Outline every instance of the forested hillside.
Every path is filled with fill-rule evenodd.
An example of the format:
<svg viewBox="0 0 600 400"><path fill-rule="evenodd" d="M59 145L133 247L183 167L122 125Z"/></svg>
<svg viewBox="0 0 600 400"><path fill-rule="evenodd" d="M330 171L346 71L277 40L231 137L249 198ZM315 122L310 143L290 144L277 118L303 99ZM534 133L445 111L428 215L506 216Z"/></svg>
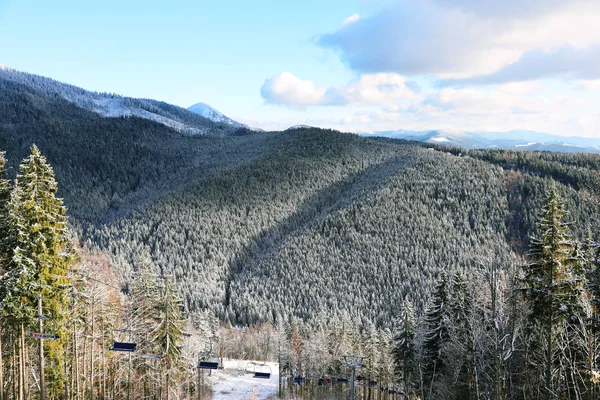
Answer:
<svg viewBox="0 0 600 400"><path fill-rule="evenodd" d="M16 166L34 142L54 167L75 230L84 246L108 253L125 276L147 264L152 270L172 273L188 310L209 310L223 320L244 324L295 316L309 321L321 312L347 314L358 323L370 322L390 328L406 297L422 310L441 271L463 270L470 277L491 261L505 265L521 264L548 188L556 181L559 194L566 199L576 236L596 238L598 228L597 156L518 152L461 151L396 140L373 140L334 131L304 128L272 133L256 133L240 136L188 136L155 122L137 118L106 118L18 83L0 80L0 149L6 151L9 165Z"/></svg>

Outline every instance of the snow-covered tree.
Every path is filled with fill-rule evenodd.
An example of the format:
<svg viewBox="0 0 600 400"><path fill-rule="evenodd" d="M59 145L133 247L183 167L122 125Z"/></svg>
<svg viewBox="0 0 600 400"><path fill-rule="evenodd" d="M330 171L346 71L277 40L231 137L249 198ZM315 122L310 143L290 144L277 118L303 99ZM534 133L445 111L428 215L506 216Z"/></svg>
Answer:
<svg viewBox="0 0 600 400"><path fill-rule="evenodd" d="M416 382L417 374L417 355L415 347L416 329L416 322L412 303L407 298L403 303L394 338L395 344L393 349L393 353L396 371L395 373L403 391L409 395L415 395L417 386Z"/></svg>
<svg viewBox="0 0 600 400"><path fill-rule="evenodd" d="M442 352L449 339L448 325L449 301L449 296L448 279L446 274L442 273L438 281L436 288L429 305L424 315L423 322L425 330L423 348L423 360L424 389L426 393L432 394L438 378L444 376L445 370L444 360Z"/></svg>
<svg viewBox="0 0 600 400"><path fill-rule="evenodd" d="M169 399L170 393L182 367L182 356L180 347L183 340L183 328L185 324L181 309L182 307L182 302L177 295L173 284L169 280L165 279L164 287L157 304L158 315L160 322L152 334L153 342L157 345L161 352L162 358L162 365L165 382L164 383L164 398Z"/></svg>
<svg viewBox="0 0 600 400"><path fill-rule="evenodd" d="M541 395L545 398L550 398L575 395L581 374L573 369L581 356L581 343L573 337L574 332L581 332L580 324L586 308L583 296L586 283L584 260L578 245L570 236L564 203L553 187L549 192L547 202L541 213L538 226L540 237L531 238L530 253L531 262L525 267L523 283L525 297L531 308L529 319L528 332L532 348L529 370L535 375L529 380L529 386L535 385L541 388Z"/></svg>

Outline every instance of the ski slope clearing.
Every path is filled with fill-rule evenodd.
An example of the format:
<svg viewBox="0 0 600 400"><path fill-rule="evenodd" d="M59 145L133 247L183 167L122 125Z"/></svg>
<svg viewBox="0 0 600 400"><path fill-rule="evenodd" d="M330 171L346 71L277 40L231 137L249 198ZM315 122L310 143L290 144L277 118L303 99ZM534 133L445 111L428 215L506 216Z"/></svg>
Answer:
<svg viewBox="0 0 600 400"><path fill-rule="evenodd" d="M213 371L211 377L206 377L206 381L211 383L213 394L212 399L217 400L254 400L275 398L278 394L278 390L279 368L278 363L267 363L270 369L271 375L270 379L264 379L254 378L252 374L246 373L246 365L251 361L245 360L224 360L224 369Z"/></svg>

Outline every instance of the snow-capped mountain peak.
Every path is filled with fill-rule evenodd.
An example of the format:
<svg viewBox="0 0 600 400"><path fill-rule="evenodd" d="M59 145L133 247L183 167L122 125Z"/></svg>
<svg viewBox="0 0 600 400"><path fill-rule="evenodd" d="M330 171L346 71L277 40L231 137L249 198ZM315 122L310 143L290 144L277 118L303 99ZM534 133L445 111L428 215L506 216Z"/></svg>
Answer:
<svg viewBox="0 0 600 400"><path fill-rule="evenodd" d="M244 125L231 119L212 107L205 103L199 102L189 107L188 110L212 121L226 124L237 127L242 127Z"/></svg>

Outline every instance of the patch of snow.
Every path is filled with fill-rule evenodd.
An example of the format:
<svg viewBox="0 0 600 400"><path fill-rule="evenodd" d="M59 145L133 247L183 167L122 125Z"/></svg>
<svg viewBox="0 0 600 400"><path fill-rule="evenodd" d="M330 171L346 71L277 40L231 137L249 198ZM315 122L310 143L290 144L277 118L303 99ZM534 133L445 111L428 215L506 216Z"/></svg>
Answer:
<svg viewBox="0 0 600 400"><path fill-rule="evenodd" d="M447 136L456 137L463 137L468 135L465 132L458 129L449 128L445 128L443 129L439 129L435 131L439 134Z"/></svg>
<svg viewBox="0 0 600 400"><path fill-rule="evenodd" d="M212 371L212 377L205 376L205 380L212 385L213 399L218 400L263 399L277 397L278 393L279 367L278 363L270 362L267 363L266 372L270 369L271 375L270 379L253 378L253 374L248 374L245 369L250 360L224 360L224 369Z"/></svg>
<svg viewBox="0 0 600 400"><path fill-rule="evenodd" d="M178 131L194 134L206 134L208 131L189 126L185 124L142 109L137 107L126 105L126 99L119 97L106 97L95 95L83 94L75 96L65 96L66 99L84 108L89 109L105 117L111 118L120 117L129 117L134 116L154 121L172 128Z"/></svg>
<svg viewBox="0 0 600 400"><path fill-rule="evenodd" d="M313 127L308 125L298 124L299 125L295 125L288 128L286 130L303 129L312 129Z"/></svg>
<svg viewBox="0 0 600 400"><path fill-rule="evenodd" d="M531 146L537 144L537 142L530 142L526 144L516 144L515 147L526 147Z"/></svg>
<svg viewBox="0 0 600 400"><path fill-rule="evenodd" d="M434 137L429 139L431 140L429 141L436 142L449 142L450 140L446 137Z"/></svg>
<svg viewBox="0 0 600 400"><path fill-rule="evenodd" d="M14 70L2 64L0 64L0 70L5 71L12 71Z"/></svg>
<svg viewBox="0 0 600 400"><path fill-rule="evenodd" d="M242 127L244 125L233 120L223 114L205 103L200 102L188 107L188 110L197 114L212 121L222 123L237 127Z"/></svg>

